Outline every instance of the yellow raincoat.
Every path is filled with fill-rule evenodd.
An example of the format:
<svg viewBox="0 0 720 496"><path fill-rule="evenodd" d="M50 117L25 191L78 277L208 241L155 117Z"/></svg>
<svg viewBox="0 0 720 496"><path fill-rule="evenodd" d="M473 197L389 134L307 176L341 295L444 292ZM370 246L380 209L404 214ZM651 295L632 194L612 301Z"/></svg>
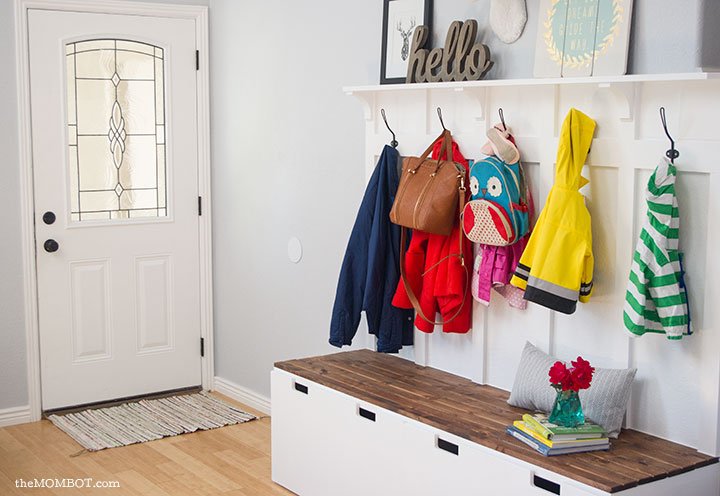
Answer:
<svg viewBox="0 0 720 496"><path fill-rule="evenodd" d="M575 109L571 109L566 117L561 130L556 166L555 181L511 281L513 285L525 290L525 299L569 315L575 311L578 299L582 302L588 301L592 290L593 268L594 262L592 250L591 218L579 189L589 182L581 174L592 140L596 124L590 117Z"/></svg>

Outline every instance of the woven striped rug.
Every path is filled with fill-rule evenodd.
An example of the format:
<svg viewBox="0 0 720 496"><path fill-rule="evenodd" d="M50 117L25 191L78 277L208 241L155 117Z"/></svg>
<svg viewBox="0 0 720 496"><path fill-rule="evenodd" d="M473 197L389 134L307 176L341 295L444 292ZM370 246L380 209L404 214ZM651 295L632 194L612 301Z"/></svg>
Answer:
<svg viewBox="0 0 720 496"><path fill-rule="evenodd" d="M50 415L48 419L89 451L98 451L102 449L129 445L202 430L206 430L256 420L255 416L245 412L204 392L139 401L106 408L93 409L62 415Z"/></svg>

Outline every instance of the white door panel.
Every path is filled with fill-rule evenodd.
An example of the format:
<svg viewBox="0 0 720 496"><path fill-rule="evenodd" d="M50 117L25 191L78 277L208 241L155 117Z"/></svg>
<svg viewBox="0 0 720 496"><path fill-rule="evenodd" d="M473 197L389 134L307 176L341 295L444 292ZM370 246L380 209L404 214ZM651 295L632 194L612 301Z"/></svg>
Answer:
<svg viewBox="0 0 720 496"><path fill-rule="evenodd" d="M30 10L28 14L30 59L35 213L43 409L50 409L197 385L201 384L198 214L197 210L198 182L195 45L195 22L191 20L140 16ZM45 248L46 240L56 240L57 250L49 253ZM49 224L43 221L44 212L54 212L56 220Z"/></svg>

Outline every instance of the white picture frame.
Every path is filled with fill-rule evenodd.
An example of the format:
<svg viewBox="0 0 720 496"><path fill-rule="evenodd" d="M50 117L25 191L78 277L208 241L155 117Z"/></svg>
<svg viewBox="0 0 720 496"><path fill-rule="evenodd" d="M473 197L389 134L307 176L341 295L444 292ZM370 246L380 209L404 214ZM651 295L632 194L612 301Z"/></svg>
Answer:
<svg viewBox="0 0 720 496"><path fill-rule="evenodd" d="M633 0L540 0L540 4L534 70L534 77L564 77L624 75L627 71L627 67Z"/></svg>

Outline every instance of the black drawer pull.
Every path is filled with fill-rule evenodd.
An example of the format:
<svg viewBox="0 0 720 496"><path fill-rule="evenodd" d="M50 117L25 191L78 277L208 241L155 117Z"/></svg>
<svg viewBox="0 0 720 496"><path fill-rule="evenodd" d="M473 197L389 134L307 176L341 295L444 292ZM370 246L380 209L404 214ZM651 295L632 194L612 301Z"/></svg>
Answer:
<svg viewBox="0 0 720 496"><path fill-rule="evenodd" d="M371 421L374 422L376 421L376 415L375 413L361 407L359 407L358 412L358 414L362 417Z"/></svg>
<svg viewBox="0 0 720 496"><path fill-rule="evenodd" d="M441 438L437 438L437 447L455 455L459 455L459 447L458 445L445 440Z"/></svg>
<svg viewBox="0 0 720 496"><path fill-rule="evenodd" d="M305 385L295 382L294 385L295 390L296 390L304 394L308 394L308 387Z"/></svg>
<svg viewBox="0 0 720 496"><path fill-rule="evenodd" d="M549 492L557 495L561 495L561 490L560 485L556 483L533 474L533 484L534 486L545 490Z"/></svg>

